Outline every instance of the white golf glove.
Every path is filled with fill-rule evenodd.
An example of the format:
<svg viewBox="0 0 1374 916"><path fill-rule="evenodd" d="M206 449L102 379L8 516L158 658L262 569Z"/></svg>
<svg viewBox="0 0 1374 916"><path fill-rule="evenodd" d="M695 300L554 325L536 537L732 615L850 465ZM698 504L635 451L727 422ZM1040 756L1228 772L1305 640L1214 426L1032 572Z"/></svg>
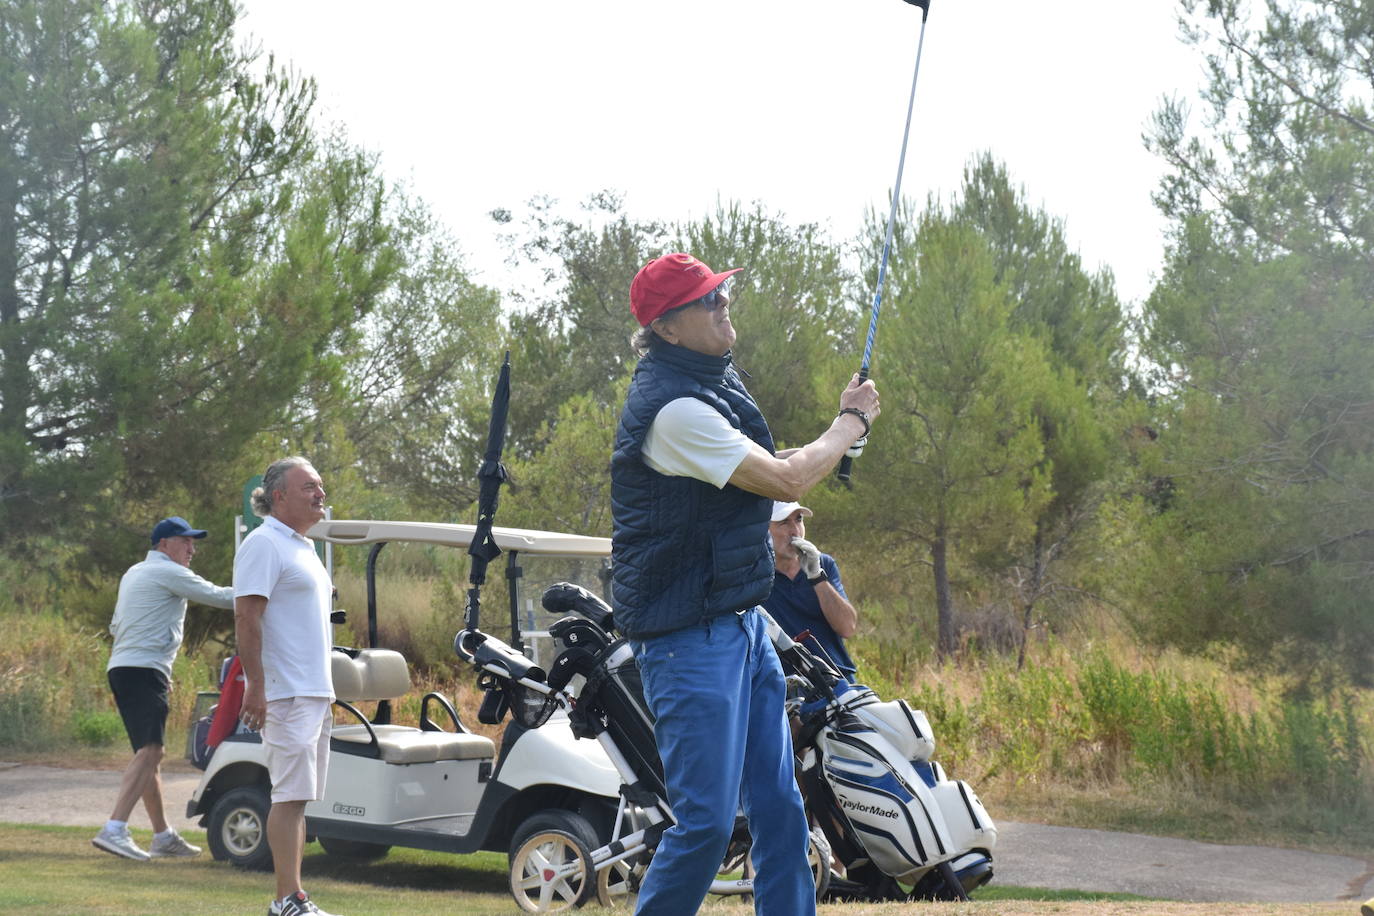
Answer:
<svg viewBox="0 0 1374 916"><path fill-rule="evenodd" d="M867 442L867 436L864 436L854 442L845 453L849 458L858 458L862 453L863 449Z"/></svg>
<svg viewBox="0 0 1374 916"><path fill-rule="evenodd" d="M822 576L820 560L820 550L808 540L797 537L791 540L791 544L797 551L800 558L802 569L808 580L815 580Z"/></svg>

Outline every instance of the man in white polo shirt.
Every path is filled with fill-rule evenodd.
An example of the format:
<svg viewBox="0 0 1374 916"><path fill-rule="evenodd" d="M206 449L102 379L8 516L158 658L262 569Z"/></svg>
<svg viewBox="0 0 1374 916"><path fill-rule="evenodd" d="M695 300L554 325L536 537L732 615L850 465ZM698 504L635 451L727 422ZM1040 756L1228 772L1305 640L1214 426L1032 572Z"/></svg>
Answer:
<svg viewBox="0 0 1374 916"><path fill-rule="evenodd" d="M305 805L323 797L327 769L333 695L330 661L332 634L330 619L331 582L306 532L325 515L325 492L319 475L305 458L291 457L275 461L265 472L262 486L253 492L253 510L265 521L242 542L235 561L234 588L237 644L246 682L240 717L247 727L262 733L272 787L267 836L274 863L276 892L268 916L325 915L301 888L301 864L305 835Z"/></svg>

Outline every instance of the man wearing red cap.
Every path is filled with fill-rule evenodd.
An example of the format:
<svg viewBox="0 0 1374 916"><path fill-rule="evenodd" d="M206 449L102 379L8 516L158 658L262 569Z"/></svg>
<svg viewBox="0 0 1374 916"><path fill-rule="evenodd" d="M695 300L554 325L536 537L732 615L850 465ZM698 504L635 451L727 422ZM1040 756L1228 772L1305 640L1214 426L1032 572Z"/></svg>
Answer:
<svg viewBox="0 0 1374 916"><path fill-rule="evenodd" d="M633 278L630 309L642 327L632 342L641 357L620 419L612 461L613 603L617 625L630 638L640 667L676 824L661 839L640 892L637 913L661 916L696 913L723 858L740 804L753 825L756 911L781 916L815 913L814 888L806 861L808 825L793 775L792 747L784 714L785 682L758 607L773 585L774 563L769 532L773 501L796 501L830 472L880 413L874 383L854 378L839 397L839 412L818 439L798 449L776 452L765 420L730 361L736 334L730 320L727 281L738 269L717 273L689 254L675 253L652 260Z"/></svg>

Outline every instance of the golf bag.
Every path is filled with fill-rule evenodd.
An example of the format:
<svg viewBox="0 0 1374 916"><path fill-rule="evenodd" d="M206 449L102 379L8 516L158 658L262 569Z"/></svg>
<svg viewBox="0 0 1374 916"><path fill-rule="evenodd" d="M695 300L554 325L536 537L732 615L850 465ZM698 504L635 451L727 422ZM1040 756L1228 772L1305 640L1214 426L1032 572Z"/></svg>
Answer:
<svg viewBox="0 0 1374 916"><path fill-rule="evenodd" d="M996 842L996 827L972 789L962 781L949 780L939 763L930 760L936 746L926 715L900 699L884 702L868 687L848 683L832 665L779 631L775 622L769 630L785 670L797 675L791 682L800 687L791 704L799 721L794 742L808 811L825 832L837 859L846 867L845 875L831 880L832 897L864 899L956 899L987 882L992 876L991 851Z"/></svg>
<svg viewBox="0 0 1374 916"><path fill-rule="evenodd" d="M651 809L666 802L667 792L662 763L658 753L652 717L645 699L639 669L628 640L616 634L611 610L597 596L576 585L561 582L545 590L541 603L549 612L579 615L563 617L548 628L559 650L550 670L549 685L558 690L570 689L577 699L569 713L570 726L577 737L597 739L603 733L609 737L636 777L622 790L627 801L641 809ZM746 877L741 881L717 881L711 893L747 893L751 887L749 875L753 866L746 866L750 841L746 818L738 814L721 872L731 872L743 866ZM819 831L813 831L812 845L808 853L820 897L824 895L830 876L828 846ZM667 823L645 824L632 817L633 826L645 829L647 848L654 849ZM643 861L635 874L642 874Z"/></svg>
<svg viewBox="0 0 1374 916"><path fill-rule="evenodd" d="M639 670L627 640L614 637L592 620L569 616L549 626L550 635L561 649L551 667L549 682L556 689L563 689L576 675L584 679L576 694L579 701L568 714L575 736L594 739L603 727L625 755L642 787L666 798L663 768L657 750L653 729L653 720L645 702Z"/></svg>
<svg viewBox="0 0 1374 916"><path fill-rule="evenodd" d="M794 747L808 813L822 831L847 875L830 879L829 892L832 897L875 899L958 899L990 879L996 828L968 784L947 779L940 765L929 760L936 746L926 716L900 700L883 702L870 688L848 684L828 661L787 636L770 617L770 635L796 696L789 703L798 720ZM564 650L553 670L566 658L566 675L550 675L567 684L575 673L585 678L575 714L594 717L615 739L642 780L662 797L662 769L633 656L626 640L614 637L614 615L601 599L578 586L561 583L545 591L542 604L550 611L580 615L560 620L549 629Z"/></svg>

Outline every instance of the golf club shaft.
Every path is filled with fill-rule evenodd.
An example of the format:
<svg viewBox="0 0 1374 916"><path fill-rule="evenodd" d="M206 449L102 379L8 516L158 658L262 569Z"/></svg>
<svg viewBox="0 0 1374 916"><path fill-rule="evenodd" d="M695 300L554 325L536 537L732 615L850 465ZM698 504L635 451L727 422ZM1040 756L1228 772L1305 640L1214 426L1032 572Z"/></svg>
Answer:
<svg viewBox="0 0 1374 916"><path fill-rule="evenodd" d="M929 7L924 5L916 57L897 171L892 194L889 216L884 241L866 341L859 373L861 382L869 378L872 354L886 277L886 272L895 226L895 221L900 202L900 191L907 152L917 84L923 48L925 27ZM838 478L844 482L849 482L853 458L846 454L841 460L837 472Z"/></svg>

